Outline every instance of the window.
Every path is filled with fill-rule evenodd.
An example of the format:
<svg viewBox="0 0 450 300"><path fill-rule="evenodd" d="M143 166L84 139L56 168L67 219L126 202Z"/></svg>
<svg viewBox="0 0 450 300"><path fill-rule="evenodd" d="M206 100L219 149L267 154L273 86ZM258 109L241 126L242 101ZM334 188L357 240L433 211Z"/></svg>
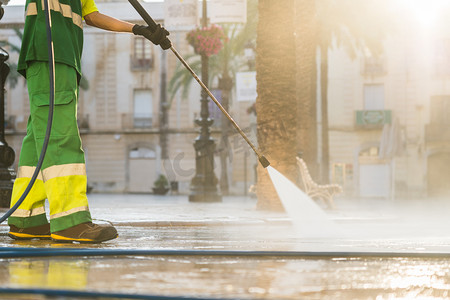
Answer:
<svg viewBox="0 0 450 300"><path fill-rule="evenodd" d="M133 122L135 128L148 128L152 126L153 103L152 94L151 90L135 90L134 95L134 105Z"/></svg>
<svg viewBox="0 0 450 300"><path fill-rule="evenodd" d="M450 76L450 39L441 39L436 42L436 46L435 50L434 61L435 75L440 76Z"/></svg>
<svg viewBox="0 0 450 300"><path fill-rule="evenodd" d="M132 149L131 149L129 153L129 158L139 158L156 159L156 153L154 150L143 147L137 147Z"/></svg>
<svg viewBox="0 0 450 300"><path fill-rule="evenodd" d="M441 95L439 96L432 96L430 103L430 122L426 125L425 130L425 139L427 143L446 143L450 142L450 118L448 117L450 114L450 95Z"/></svg>
<svg viewBox="0 0 450 300"><path fill-rule="evenodd" d="M381 76L385 74L386 72L385 73L384 59L380 57L371 56L368 56L364 57L362 74L364 75L373 76Z"/></svg>
<svg viewBox="0 0 450 300"><path fill-rule="evenodd" d="M133 55L131 59L131 70L145 70L151 68L153 65L153 57L152 44L146 39L137 35L134 39L134 51Z"/></svg>
<svg viewBox="0 0 450 300"><path fill-rule="evenodd" d="M365 85L364 88L364 110L384 110L384 86L381 84L374 84L372 85Z"/></svg>
<svg viewBox="0 0 450 300"><path fill-rule="evenodd" d="M448 117L450 114L450 96L433 96L435 97L431 97L430 110L430 123L434 124L445 125L450 125L450 118Z"/></svg>

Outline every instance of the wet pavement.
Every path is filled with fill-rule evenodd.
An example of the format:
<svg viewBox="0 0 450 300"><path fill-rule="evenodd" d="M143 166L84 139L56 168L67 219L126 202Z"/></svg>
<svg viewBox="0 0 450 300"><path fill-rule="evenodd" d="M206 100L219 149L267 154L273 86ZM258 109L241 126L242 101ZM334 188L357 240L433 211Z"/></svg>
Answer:
<svg viewBox="0 0 450 300"><path fill-rule="evenodd" d="M340 230L336 236L298 236L285 213L256 210L256 199L248 197L225 197L223 203L189 203L186 196L171 195L167 196L100 194L90 194L90 207L95 222L112 222L119 232L119 239L96 245L76 244L58 244L45 241L17 242L6 236L8 226L0 224L0 247L19 248L24 247L122 249L270 251L296 251L319 252L328 251L333 254L329 257L270 257L162 255L146 256L18 258L0 259L0 288L43 288L200 298L229 299L448 299L450 295L450 222L446 215L450 208L447 199L418 199L414 201L373 199L336 199L336 210L326 212ZM357 256L356 252L435 253L442 253L442 256L418 257L405 256L385 257ZM0 294L0 299L18 299L17 295ZM316 223L310 232L321 232ZM355 256L338 254L355 251ZM30 296L23 299L46 299Z"/></svg>

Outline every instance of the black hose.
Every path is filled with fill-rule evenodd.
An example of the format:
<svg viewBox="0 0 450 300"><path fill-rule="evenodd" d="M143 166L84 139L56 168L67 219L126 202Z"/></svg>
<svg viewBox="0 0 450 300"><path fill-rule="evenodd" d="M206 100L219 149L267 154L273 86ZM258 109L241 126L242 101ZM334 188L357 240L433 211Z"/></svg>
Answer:
<svg viewBox="0 0 450 300"><path fill-rule="evenodd" d="M22 195L12 208L10 208L0 219L0 224L4 222L22 203L27 196L34 184L37 178L42 166L48 146L49 141L50 137L52 124L53 120L54 106L55 84L55 75L54 68L55 70L54 52L52 36L51 29L51 19L49 7L48 0L45 0L44 3L46 24L47 38L49 64L49 87L50 93L48 118L46 132L44 141L37 165L31 179Z"/></svg>
<svg viewBox="0 0 450 300"><path fill-rule="evenodd" d="M349 258L361 257L370 258L389 258L393 257L398 258L450 258L450 253L440 252L377 252L335 251L258 251L236 250L189 250L161 249L157 250L139 249L100 249L78 248L25 248L19 247L15 248L7 247L0 247L0 259L34 257L89 257L110 256L114 257L123 256L193 256L240 257L267 258L299 259L306 258Z"/></svg>
<svg viewBox="0 0 450 300"><path fill-rule="evenodd" d="M121 293L117 293L97 292L93 291L89 292L86 291L68 290L48 289L36 288L0 288L0 294L22 294L42 295L52 297L65 297L88 298L96 298L94 299L103 298L128 299L170 300L231 300L233 299L215 298L192 297L186 296L174 296L152 295L137 294Z"/></svg>

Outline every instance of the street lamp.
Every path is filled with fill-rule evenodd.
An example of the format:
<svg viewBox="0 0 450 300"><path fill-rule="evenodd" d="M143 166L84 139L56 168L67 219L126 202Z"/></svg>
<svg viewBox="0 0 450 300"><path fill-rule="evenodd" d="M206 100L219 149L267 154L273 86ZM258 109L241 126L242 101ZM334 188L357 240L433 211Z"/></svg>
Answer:
<svg viewBox="0 0 450 300"><path fill-rule="evenodd" d="M6 62L9 57L9 53L0 47L0 207L9 207L12 191L13 183L16 176L15 172L11 167L15 159L15 153L13 149L9 147L5 139L5 93L4 86L8 75L10 71L10 69ZM4 10L0 3L0 20L3 16Z"/></svg>
<svg viewBox="0 0 450 300"><path fill-rule="evenodd" d="M195 124L200 126L199 136L195 140L194 144L196 164L196 173L191 182L189 200L191 202L222 202L222 197L219 193L217 187L218 180L214 172L214 162L215 142L210 135L210 127L214 121L209 116L208 101L209 103L208 94L203 88L201 94L201 105L200 118L195 120ZM208 57L205 53L201 53L201 77L204 84L208 87ZM202 5L202 27L207 28L207 11L206 0L203 0Z"/></svg>

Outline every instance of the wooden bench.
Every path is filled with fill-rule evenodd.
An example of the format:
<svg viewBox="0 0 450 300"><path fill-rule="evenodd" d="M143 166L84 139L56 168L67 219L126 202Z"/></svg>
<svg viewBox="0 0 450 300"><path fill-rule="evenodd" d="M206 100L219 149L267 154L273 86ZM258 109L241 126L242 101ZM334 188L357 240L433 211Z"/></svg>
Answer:
<svg viewBox="0 0 450 300"><path fill-rule="evenodd" d="M301 180L303 184L303 191L314 200L320 200L325 201L328 207L332 209L335 208L333 198L335 195L344 192L341 186L337 184L320 185L313 181L309 172L306 164L303 159L297 157L297 164L300 170L301 176Z"/></svg>

